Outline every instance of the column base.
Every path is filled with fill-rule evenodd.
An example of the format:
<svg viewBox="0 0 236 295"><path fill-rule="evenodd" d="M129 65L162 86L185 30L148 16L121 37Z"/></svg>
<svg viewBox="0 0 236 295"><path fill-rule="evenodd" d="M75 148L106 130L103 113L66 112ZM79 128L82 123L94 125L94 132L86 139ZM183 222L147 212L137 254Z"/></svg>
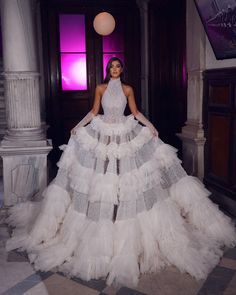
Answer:
<svg viewBox="0 0 236 295"><path fill-rule="evenodd" d="M204 132L201 125L200 124L193 121L192 122L188 121L186 127L185 125L182 129L182 133L177 134L178 137L182 140L183 146L183 166L186 171L189 175L196 176L200 179L202 180L204 176L204 146L206 139L204 136Z"/></svg>
<svg viewBox="0 0 236 295"><path fill-rule="evenodd" d="M45 138L45 130L41 128L18 128L14 129L11 129L7 130L1 142L0 146L5 147L30 147L47 146L48 142Z"/></svg>
<svg viewBox="0 0 236 295"><path fill-rule="evenodd" d="M0 155L3 160L3 175L4 197L4 206L10 206L20 202L39 198L47 185L47 154L51 151L52 147L49 141L45 147L41 146L37 147L0 147Z"/></svg>

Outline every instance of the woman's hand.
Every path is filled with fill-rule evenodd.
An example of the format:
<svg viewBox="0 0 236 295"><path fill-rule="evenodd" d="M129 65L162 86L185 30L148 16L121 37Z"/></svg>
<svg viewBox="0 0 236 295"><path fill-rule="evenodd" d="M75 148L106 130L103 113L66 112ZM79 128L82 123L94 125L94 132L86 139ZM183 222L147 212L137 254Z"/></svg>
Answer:
<svg viewBox="0 0 236 295"><path fill-rule="evenodd" d="M71 135L76 135L76 132L78 128L74 127L71 131Z"/></svg>
<svg viewBox="0 0 236 295"><path fill-rule="evenodd" d="M124 90L126 97L127 95L129 107L131 111L135 118L139 121L144 125L149 128L149 129L153 135L154 136L158 136L159 133L158 132L154 126L142 113L138 111L132 87L128 86L125 86Z"/></svg>
<svg viewBox="0 0 236 295"><path fill-rule="evenodd" d="M153 125L149 127L149 129L153 135L153 136L158 137L159 134L156 128L153 126Z"/></svg>
<svg viewBox="0 0 236 295"><path fill-rule="evenodd" d="M86 125L92 120L95 115L94 115L92 111L91 111L89 112L88 112L86 116L71 130L71 135L75 135L77 130L78 130L78 128L84 127Z"/></svg>

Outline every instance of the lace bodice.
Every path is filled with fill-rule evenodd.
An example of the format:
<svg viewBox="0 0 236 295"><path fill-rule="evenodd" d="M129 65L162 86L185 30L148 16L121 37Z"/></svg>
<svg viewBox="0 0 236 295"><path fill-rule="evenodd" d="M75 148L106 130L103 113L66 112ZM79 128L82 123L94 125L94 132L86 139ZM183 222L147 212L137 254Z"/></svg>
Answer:
<svg viewBox="0 0 236 295"><path fill-rule="evenodd" d="M101 102L104 113L104 120L111 123L117 123L123 121L124 117L124 111L127 103L127 99L123 91L121 83L120 78L116 79L112 79L109 81L108 85L102 97L102 98Z"/></svg>

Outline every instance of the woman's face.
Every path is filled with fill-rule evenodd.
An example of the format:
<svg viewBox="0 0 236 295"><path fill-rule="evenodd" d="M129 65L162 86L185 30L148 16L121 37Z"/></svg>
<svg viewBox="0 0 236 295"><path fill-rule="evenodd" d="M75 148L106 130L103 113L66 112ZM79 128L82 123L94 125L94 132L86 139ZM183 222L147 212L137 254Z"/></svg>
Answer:
<svg viewBox="0 0 236 295"><path fill-rule="evenodd" d="M121 65L119 61L113 61L110 68L110 74L111 78L115 79L119 77L120 77L121 74L123 70Z"/></svg>

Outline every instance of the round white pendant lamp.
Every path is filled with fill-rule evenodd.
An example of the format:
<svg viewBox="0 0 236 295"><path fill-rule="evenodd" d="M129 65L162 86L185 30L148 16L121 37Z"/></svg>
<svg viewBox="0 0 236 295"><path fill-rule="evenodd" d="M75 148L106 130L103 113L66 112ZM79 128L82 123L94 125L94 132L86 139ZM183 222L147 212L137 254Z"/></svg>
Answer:
<svg viewBox="0 0 236 295"><path fill-rule="evenodd" d="M95 18L94 17L93 25L96 32L101 35L104 36L108 35L112 33L115 27L115 20L113 16L110 13L104 12L97 14Z"/></svg>

